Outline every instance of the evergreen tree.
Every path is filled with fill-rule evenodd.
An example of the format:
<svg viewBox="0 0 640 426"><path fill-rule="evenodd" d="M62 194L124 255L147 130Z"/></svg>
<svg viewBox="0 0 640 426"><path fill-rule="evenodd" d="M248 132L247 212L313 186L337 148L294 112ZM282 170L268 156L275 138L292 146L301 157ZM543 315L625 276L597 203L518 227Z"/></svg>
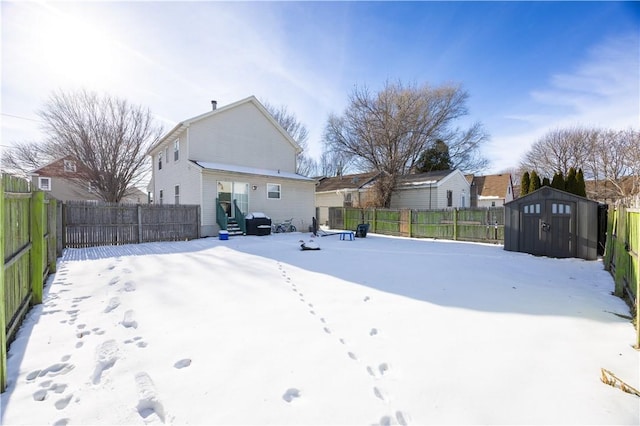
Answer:
<svg viewBox="0 0 640 426"><path fill-rule="evenodd" d="M586 197L586 184L584 178L583 170L580 168L577 173L577 185L576 189L577 189L576 195Z"/></svg>
<svg viewBox="0 0 640 426"><path fill-rule="evenodd" d="M577 189L578 184L577 183L577 174L575 168L571 167L568 172L565 184L566 191L572 194L577 194L578 188Z"/></svg>
<svg viewBox="0 0 640 426"><path fill-rule="evenodd" d="M565 181L562 172L559 171L554 174L551 184L551 187L561 190L565 191Z"/></svg>
<svg viewBox="0 0 640 426"><path fill-rule="evenodd" d="M416 171L422 173L440 170L450 170L452 166L448 145L443 140L436 140L433 146L423 151L417 163Z"/></svg>
<svg viewBox="0 0 640 426"><path fill-rule="evenodd" d="M528 171L525 171L522 176L521 178L520 191L520 196L526 195L529 191L530 181L530 176Z"/></svg>
<svg viewBox="0 0 640 426"><path fill-rule="evenodd" d="M550 181L548 177L544 177L542 181L542 186L551 186L551 185Z"/></svg>
<svg viewBox="0 0 640 426"><path fill-rule="evenodd" d="M540 178L535 170L534 169L531 173L530 178L529 193L533 192L541 187L541 182Z"/></svg>

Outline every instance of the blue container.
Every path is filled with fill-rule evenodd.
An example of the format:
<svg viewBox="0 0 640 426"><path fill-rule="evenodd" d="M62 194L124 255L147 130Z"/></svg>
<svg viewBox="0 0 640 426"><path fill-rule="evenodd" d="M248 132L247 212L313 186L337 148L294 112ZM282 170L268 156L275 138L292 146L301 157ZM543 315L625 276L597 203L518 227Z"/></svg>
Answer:
<svg viewBox="0 0 640 426"><path fill-rule="evenodd" d="M224 230L220 230L222 231L219 231L219 240L227 240L229 239L229 235L228 231Z"/></svg>

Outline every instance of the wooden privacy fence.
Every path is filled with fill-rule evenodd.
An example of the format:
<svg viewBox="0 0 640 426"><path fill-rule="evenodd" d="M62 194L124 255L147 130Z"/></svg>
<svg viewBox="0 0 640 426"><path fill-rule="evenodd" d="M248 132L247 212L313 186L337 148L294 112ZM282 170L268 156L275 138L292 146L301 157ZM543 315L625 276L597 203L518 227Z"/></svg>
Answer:
<svg viewBox="0 0 640 426"><path fill-rule="evenodd" d="M27 181L3 173L0 186L0 369L0 391L5 391L7 379L6 361L8 345L13 338L29 307L42 302L44 283L48 274L55 271L56 261L56 200L46 200L43 191L31 192Z"/></svg>
<svg viewBox="0 0 640 426"><path fill-rule="evenodd" d="M343 208L337 207L329 209L329 227L336 229L348 229L355 230L360 223L367 223L371 226L368 231L381 234L410 237L446 239L482 242L502 243L504 239L504 207L437 210L387 209L373 209Z"/></svg>
<svg viewBox="0 0 640 426"><path fill-rule="evenodd" d="M634 311L636 332L636 348L640 348L640 326L639 322L640 316L639 295L640 281L640 208L628 208L623 205L618 205L609 210L608 229L608 236L605 249L604 264L605 269L609 271L615 280L615 294L627 301Z"/></svg>
<svg viewBox="0 0 640 426"><path fill-rule="evenodd" d="M117 245L161 241L174 241L200 238L200 207L196 205L154 205L102 203L74 201L63 203L61 213L62 247L78 248L108 245Z"/></svg>

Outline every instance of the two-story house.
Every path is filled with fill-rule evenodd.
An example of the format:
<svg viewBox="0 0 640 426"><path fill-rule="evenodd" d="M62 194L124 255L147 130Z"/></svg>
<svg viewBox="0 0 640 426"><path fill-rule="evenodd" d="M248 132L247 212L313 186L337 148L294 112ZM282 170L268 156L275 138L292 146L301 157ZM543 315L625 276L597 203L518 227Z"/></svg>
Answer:
<svg viewBox="0 0 640 426"><path fill-rule="evenodd" d="M212 101L212 110L181 122L162 137L148 152L153 161L152 178L149 187L157 204L196 204L201 206L201 236L213 236L228 226L230 221L237 221L242 228L245 214L256 212L264 213L275 221L293 218L293 224L300 230L307 228L313 221L315 180L296 174L296 157L301 148L253 95L217 109L217 102Z"/></svg>

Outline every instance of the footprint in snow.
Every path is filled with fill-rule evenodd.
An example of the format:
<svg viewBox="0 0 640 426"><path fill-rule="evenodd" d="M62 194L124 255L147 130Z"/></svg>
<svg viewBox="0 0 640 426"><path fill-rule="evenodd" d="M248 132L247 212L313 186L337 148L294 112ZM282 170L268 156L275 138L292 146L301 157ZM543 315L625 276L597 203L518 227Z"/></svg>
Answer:
<svg viewBox="0 0 640 426"><path fill-rule="evenodd" d="M159 399L157 393L155 386L149 375L145 372L141 372L135 375L135 380L140 398L138 402L137 409L138 413L146 423L152 422L156 416L163 424L165 421L166 413L163 405Z"/></svg>
<svg viewBox="0 0 640 426"><path fill-rule="evenodd" d="M289 403L293 401L296 398L300 398L301 394L299 390L295 388L288 388L282 397L285 401Z"/></svg>
<svg viewBox="0 0 640 426"><path fill-rule="evenodd" d="M187 367L191 365L191 359L185 358L187 359L184 359L177 361L174 365L175 368L180 369Z"/></svg>
<svg viewBox="0 0 640 426"><path fill-rule="evenodd" d="M108 340L99 345L96 349L96 363L92 378L92 382L95 386L100 383L104 372L113 367L118 359L118 348L115 340Z"/></svg>
<svg viewBox="0 0 640 426"><path fill-rule="evenodd" d="M105 313L108 313L116 309L120 304L120 300L118 297L114 297L110 299L107 306L104 310Z"/></svg>
<svg viewBox="0 0 640 426"><path fill-rule="evenodd" d="M126 328L137 328L138 323L135 321L134 316L134 311L132 310L127 310L124 315L124 320L123 318L122 325Z"/></svg>
<svg viewBox="0 0 640 426"><path fill-rule="evenodd" d="M71 400L73 396L73 394L69 394L69 395L55 402L55 407L59 410L61 410L67 407Z"/></svg>

